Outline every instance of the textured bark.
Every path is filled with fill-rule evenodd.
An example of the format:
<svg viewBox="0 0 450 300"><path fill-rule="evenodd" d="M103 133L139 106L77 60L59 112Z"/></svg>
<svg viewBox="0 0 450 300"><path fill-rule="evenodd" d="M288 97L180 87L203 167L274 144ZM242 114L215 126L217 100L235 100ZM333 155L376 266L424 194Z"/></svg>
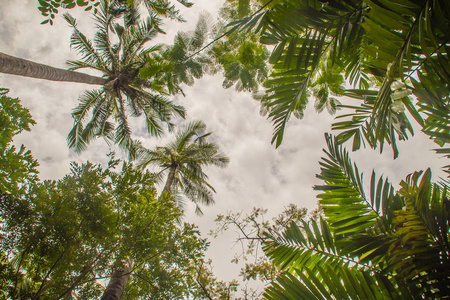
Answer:
<svg viewBox="0 0 450 300"><path fill-rule="evenodd" d="M129 257L123 264L122 266L117 268L114 272L100 300L119 300L122 298L125 288L127 282L130 275L131 270L133 263Z"/></svg>
<svg viewBox="0 0 450 300"><path fill-rule="evenodd" d="M104 85L109 81L103 78L77 72L52 67L27 60L11 56L0 52L0 73L3 73L28 77L43 79L54 81L61 81L82 83L98 85Z"/></svg>
<svg viewBox="0 0 450 300"><path fill-rule="evenodd" d="M177 167L171 167L165 186L163 190L163 192L171 192L171 187L176 174Z"/></svg>

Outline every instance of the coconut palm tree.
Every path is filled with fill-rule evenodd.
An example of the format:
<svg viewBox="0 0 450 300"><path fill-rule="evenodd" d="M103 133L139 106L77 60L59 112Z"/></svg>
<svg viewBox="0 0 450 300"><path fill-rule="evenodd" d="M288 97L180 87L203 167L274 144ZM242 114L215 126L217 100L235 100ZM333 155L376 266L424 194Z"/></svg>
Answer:
<svg viewBox="0 0 450 300"><path fill-rule="evenodd" d="M143 149L140 154L139 167L145 167L149 165L153 165L160 168L160 175L167 174L167 178L162 193L166 193L170 192L174 194L180 192L197 205L196 210L201 215L201 211L198 205L200 203L207 205L214 203L212 192L215 192L214 188L206 181L208 177L203 171L203 166L214 165L220 167L224 167L229 163L229 158L222 153L215 144L204 140L212 132L204 133L206 126L202 121L193 121L179 130L176 135L175 140L162 147L158 147L154 150Z"/></svg>
<svg viewBox="0 0 450 300"><path fill-rule="evenodd" d="M166 97L168 93L163 85L153 83L151 78L144 79L140 76L140 70L149 63L147 58L150 53L160 50L159 45L144 48L145 44L161 32L160 26L160 20L151 16L144 21L131 20L135 15L118 10L115 1L111 4L106 0L101 3L98 13L94 16L98 29L93 43L82 33L78 30L76 20L67 13L64 17L74 30L71 40L71 46L83 56L80 61L69 61L70 70L85 68L93 69L102 72L109 82L100 89L86 92L80 98L80 105L73 110L73 116L75 124L68 137L69 146L82 151L92 139L99 136L103 136L128 149L131 145L131 132L127 118L128 113L134 116L144 115L146 119L147 129L151 135L158 136L164 132L160 122L165 122L170 126L170 120L175 114L184 118L184 109L180 106L174 105ZM84 122L92 109L90 122ZM118 126L108 120L112 117ZM117 42L113 43L113 35ZM117 19L118 14L123 17Z"/></svg>
<svg viewBox="0 0 450 300"><path fill-rule="evenodd" d="M76 20L68 14L63 16L74 30L71 40L71 46L82 55L82 59L77 61L69 61L69 70L58 69L0 53L0 72L57 81L67 81L101 85L100 89L85 92L80 98L80 104L73 110L74 125L68 136L68 145L79 151L84 150L89 142L98 136L103 136L125 148L131 148L131 130L128 123L128 115L136 116L145 115L148 133L156 137L163 133L162 123L166 123L170 127L170 119L176 115L184 118L184 107L175 105L166 98L169 92L161 81L155 82L148 74L144 80L140 75L140 70L144 67L149 65L148 54L162 50L162 46L158 45L146 47L146 43L164 31L160 28L161 20L156 14L150 15L145 21L139 21L139 16L136 9L124 6L123 2L102 0L94 17L98 29L93 42L78 30ZM85 68L101 72L101 77L92 76L74 71ZM90 121L86 121L90 115Z"/></svg>

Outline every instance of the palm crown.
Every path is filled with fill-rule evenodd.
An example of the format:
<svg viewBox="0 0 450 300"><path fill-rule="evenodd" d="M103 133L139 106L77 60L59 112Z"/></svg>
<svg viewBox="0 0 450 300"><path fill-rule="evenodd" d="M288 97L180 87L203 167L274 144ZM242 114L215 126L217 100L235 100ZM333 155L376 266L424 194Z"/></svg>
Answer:
<svg viewBox="0 0 450 300"><path fill-rule="evenodd" d="M153 165L160 168L160 174L167 173L167 178L163 192L168 192L177 193L179 189L189 199L196 204L201 203L208 205L214 203L212 196L214 189L207 181L208 176L203 171L203 166L214 165L220 167L224 167L229 163L229 158L219 151L218 146L204 139L212 133L204 133L206 126L202 121L193 121L179 130L176 135L175 140L162 147L158 147L154 150L144 149L141 154L141 158L139 164L141 168L149 165ZM197 205L197 213L202 213L198 205Z"/></svg>
<svg viewBox="0 0 450 300"><path fill-rule="evenodd" d="M160 46L155 46L144 48L144 45L162 31L159 27L160 23L159 19L151 15L144 21L136 21L136 14L122 11L116 2L111 3L105 0L101 2L98 13L94 17L98 29L93 43L82 33L78 30L76 20L68 14L64 16L66 20L74 29L70 45L82 55L82 60L68 62L71 70L87 68L99 71L110 81L98 90L86 91L80 98L80 104L73 110L74 126L68 137L69 146L74 147L79 151L83 150L92 139L99 136L103 136L128 149L131 145L131 132L127 115L139 116L143 114L146 120L148 132L152 135L159 136L163 133L162 123L167 123L170 127L170 120L175 114L184 118L184 109L172 103L165 97L168 93L162 85L153 85L151 78L141 78L139 71L148 64L147 57L149 53L159 50ZM90 121L85 122L91 110ZM119 24L118 20L123 20L123 24Z"/></svg>

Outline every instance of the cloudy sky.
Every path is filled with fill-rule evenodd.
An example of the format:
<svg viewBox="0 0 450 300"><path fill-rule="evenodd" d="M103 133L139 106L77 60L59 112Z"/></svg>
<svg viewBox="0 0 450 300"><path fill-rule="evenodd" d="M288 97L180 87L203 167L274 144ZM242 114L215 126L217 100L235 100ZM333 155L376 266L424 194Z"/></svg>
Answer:
<svg viewBox="0 0 450 300"><path fill-rule="evenodd" d="M186 107L188 119L202 119L214 134L214 139L232 161L227 169L208 169L207 173L217 192L215 206L203 207L204 217L195 216L192 206L187 212L186 221L195 223L199 226L204 236L213 228L216 215L234 211L249 212L254 206L268 208L270 216L278 215L289 202L314 210L317 202L312 186L320 182L314 177L319 171L318 163L325 145L323 134L329 131L333 118L325 112L318 115L310 104L303 120L292 119L288 125L283 144L277 150L270 143L273 128L269 121L259 115L259 104L247 93L238 93L231 89L222 89L222 79L220 75L214 77L205 77L197 81L194 86L183 88L187 97L177 96L175 100ZM25 144L38 160L41 179L58 179L68 172L70 161L106 163L110 148L101 140L94 143L80 156L67 148L66 137L72 126L71 109L76 106L78 96L86 89L95 88L83 84L52 82L0 74L0 85L10 89L10 97L19 97L37 122L30 133L23 133L15 139L17 144ZM76 52L69 48L70 29L59 14L54 26L38 25L43 19L38 10L37 0L24 0L20 1L0 0L0 52L65 69L66 59L77 59ZM366 150L355 153L353 158L369 178L372 169L388 176L394 184L398 184L406 175L414 171L432 167L434 177L444 176L439 167L444 165L445 161L436 157L431 149L436 147L416 130L416 136L409 141L399 143L400 157L394 161L389 147L380 155L378 150ZM237 233L231 232L216 239L211 239L211 246L208 254L213 260L215 274L225 281L237 278L239 267L229 263L234 253L240 250L232 245ZM165 40L170 41L172 35L179 30L187 31L193 27L200 11L209 11L214 17L224 0L196 0L193 8L184 10L184 16L190 22L182 24L172 23L166 29L168 36ZM88 14L76 9L70 13L77 17L80 30L92 38L94 30ZM146 135L136 135L146 146L163 145L165 140L157 140ZM135 120L135 127L143 124L142 120Z"/></svg>

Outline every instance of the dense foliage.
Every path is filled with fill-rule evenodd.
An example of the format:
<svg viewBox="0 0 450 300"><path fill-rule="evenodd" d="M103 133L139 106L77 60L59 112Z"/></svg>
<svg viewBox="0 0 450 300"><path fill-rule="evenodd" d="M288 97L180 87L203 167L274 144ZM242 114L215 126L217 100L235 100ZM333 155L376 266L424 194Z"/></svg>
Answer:
<svg viewBox="0 0 450 300"><path fill-rule="evenodd" d="M3 237L0 246L8 259L1 279L10 297L50 299L62 298L67 295L73 295L85 299L99 296L104 288L96 281L101 278L107 278L122 260L130 259L134 262L129 284L125 291L124 299L135 299L139 297L150 297L154 299L181 298L189 293L194 286L195 264L202 258L206 245L193 225L185 224L179 225L180 212L174 207L170 197L156 198L152 175L134 170L126 162L119 173L114 170L114 163L106 169L88 163L80 166L73 163L71 174L58 181L47 181L31 186L26 194L13 196L3 195L0 204Z"/></svg>
<svg viewBox="0 0 450 300"><path fill-rule="evenodd" d="M14 136L24 131L29 131L31 126L35 124L28 110L22 107L18 98L12 98L8 96L8 90L0 87L0 193L5 194L14 194L21 190L24 184L37 180L37 169L38 163L31 155L30 151L26 149L23 145L18 149L12 143Z"/></svg>
<svg viewBox="0 0 450 300"><path fill-rule="evenodd" d="M280 145L289 116L302 117L311 92L322 103L328 102L330 107L336 106L335 96L346 96L360 101L360 105L353 106L341 105L346 110L355 110L338 117L345 119L333 125L333 129L342 131L337 137L340 143L352 139L354 151L366 143L372 147L383 147L384 143L391 144L395 158L398 154L396 139L407 139L408 132L412 134L412 127L405 112L407 111L438 144L447 141L440 133L447 132L449 81L448 67L449 63L448 50L450 10L448 1L428 1L424 0L406 1L276 1L247 1L228 1L227 9L236 12L229 17L235 22L230 24L234 30L259 35L259 42L273 49L268 60L272 68L269 78L264 82L265 92L261 102L275 126L273 142ZM344 79L354 87L343 88ZM412 92L417 98L417 103L408 97ZM317 90L317 83L322 79L321 87ZM419 111L425 112L425 121ZM448 150L440 150L443 154Z"/></svg>

